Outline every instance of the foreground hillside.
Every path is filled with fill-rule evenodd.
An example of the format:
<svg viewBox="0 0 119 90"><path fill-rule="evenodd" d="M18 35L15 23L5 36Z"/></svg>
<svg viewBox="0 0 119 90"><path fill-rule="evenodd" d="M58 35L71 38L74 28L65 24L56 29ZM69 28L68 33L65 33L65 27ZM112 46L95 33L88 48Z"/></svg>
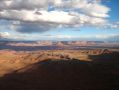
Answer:
<svg viewBox="0 0 119 90"><path fill-rule="evenodd" d="M71 54L66 51L62 51L63 55L62 56L61 51L53 51L55 52L49 51L45 52L41 51L43 52L25 53L19 53L13 52L14 54L10 56L16 55L13 57L11 57L11 60L7 60L9 55L5 58L6 60L1 61L0 66L1 64L0 69L1 69L0 73L4 73L5 74L1 74L0 81L0 90L118 90L119 88L119 77L118 79L119 73L119 54L118 52L106 53L98 55L88 55L88 57L84 57L84 59L80 60L80 57L74 58L69 55L69 56L66 54ZM76 57L76 52L80 52L78 51L72 53L72 51L68 51L75 55ZM81 56L84 55L84 50L83 53ZM91 60L86 60L86 59L90 59Z"/></svg>
<svg viewBox="0 0 119 90"><path fill-rule="evenodd" d="M118 79L119 73L119 69L118 64L100 63L95 63L87 62L76 60L46 60L44 61L38 62L36 63L19 70L17 70L13 72L10 74L6 75L0 79L0 90L118 90L119 88L119 77Z"/></svg>

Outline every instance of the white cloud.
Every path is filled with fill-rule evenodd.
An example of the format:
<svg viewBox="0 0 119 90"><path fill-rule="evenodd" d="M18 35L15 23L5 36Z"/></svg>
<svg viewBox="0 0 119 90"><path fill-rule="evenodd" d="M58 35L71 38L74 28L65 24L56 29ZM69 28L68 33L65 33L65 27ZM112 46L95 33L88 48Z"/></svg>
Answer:
<svg viewBox="0 0 119 90"><path fill-rule="evenodd" d="M0 32L0 38L9 38L10 34L7 32Z"/></svg>
<svg viewBox="0 0 119 90"><path fill-rule="evenodd" d="M101 34L91 35L85 35L87 36L83 35L77 36L65 34L50 35L44 34L40 34L42 35L37 34L33 34L29 35L30 34L24 33L25 34L21 33L11 34L7 32L3 32L1 33L0 34L0 39L4 39L2 40L6 39L15 40L116 40L114 39L118 40L119 38L119 34L107 34L109 35L105 34Z"/></svg>
<svg viewBox="0 0 119 90"><path fill-rule="evenodd" d="M58 34L60 35L52 35L46 36L44 37L53 38L61 39L64 38L69 39L74 38L70 35L62 35Z"/></svg>
<svg viewBox="0 0 119 90"><path fill-rule="evenodd" d="M0 19L11 20L14 22L15 21L19 21L20 23L10 25L19 32L25 32L29 33L34 32L41 32L49 30L53 28L56 28L60 26L65 27L78 27L87 25L103 27L105 26L114 28L118 28L118 25L116 24L114 25L109 23L109 20L108 22L110 8L104 5L102 5L101 0L1 0L0 7ZM50 11L48 10L50 5L53 9Z"/></svg>
<svg viewBox="0 0 119 90"><path fill-rule="evenodd" d="M61 0L59 1L62 1L62 3L60 2L59 6L61 6L65 8L70 8L77 9L86 14L96 17L102 17L103 18L108 17L108 13L110 10L111 9L103 5L98 1L94 0L67 0L63 2L64 1Z"/></svg>
<svg viewBox="0 0 119 90"><path fill-rule="evenodd" d="M37 8L40 9L38 8L43 8L47 7L47 5L49 0L41 0L43 1L39 0L2 0L0 4L1 9L7 9L7 10L9 9L14 10L18 10L24 9L27 10L25 9L30 10L32 9L32 10Z"/></svg>

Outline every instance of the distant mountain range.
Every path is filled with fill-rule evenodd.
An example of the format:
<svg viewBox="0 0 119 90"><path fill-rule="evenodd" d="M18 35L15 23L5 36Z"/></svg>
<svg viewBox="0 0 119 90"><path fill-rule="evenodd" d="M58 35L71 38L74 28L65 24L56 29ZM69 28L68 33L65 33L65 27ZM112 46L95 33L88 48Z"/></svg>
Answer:
<svg viewBox="0 0 119 90"><path fill-rule="evenodd" d="M119 45L119 42L111 42L97 41L0 41L0 45L4 45L15 46L99 46L102 45L100 46L105 45Z"/></svg>

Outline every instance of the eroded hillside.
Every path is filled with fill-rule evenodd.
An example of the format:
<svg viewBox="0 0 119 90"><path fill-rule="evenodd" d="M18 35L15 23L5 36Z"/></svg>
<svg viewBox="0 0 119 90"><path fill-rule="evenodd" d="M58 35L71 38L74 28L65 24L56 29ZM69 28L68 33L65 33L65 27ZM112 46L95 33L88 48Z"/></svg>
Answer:
<svg viewBox="0 0 119 90"><path fill-rule="evenodd" d="M72 60L89 61L93 61L91 62L98 61L112 61L114 59L116 61L118 61L118 51L116 54L113 52L109 50L105 49L106 50L51 50L43 51L45 50L39 51L34 51L30 52L22 51L17 52L19 51L5 50L1 50L0 53L0 76L2 76L6 74L10 73L16 70L23 68L27 66L41 61L47 60L51 59L49 60Z"/></svg>

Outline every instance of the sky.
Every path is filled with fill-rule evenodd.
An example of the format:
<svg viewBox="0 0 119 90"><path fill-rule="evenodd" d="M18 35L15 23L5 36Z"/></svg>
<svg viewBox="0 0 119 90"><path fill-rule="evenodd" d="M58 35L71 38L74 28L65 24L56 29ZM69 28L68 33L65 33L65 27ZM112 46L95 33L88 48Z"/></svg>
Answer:
<svg viewBox="0 0 119 90"><path fill-rule="evenodd" d="M83 41L81 40L90 41L119 41L119 0L0 0L0 40L13 40L17 41L22 40L28 41L27 40L35 41L33 40L44 40L73 41Z"/></svg>

